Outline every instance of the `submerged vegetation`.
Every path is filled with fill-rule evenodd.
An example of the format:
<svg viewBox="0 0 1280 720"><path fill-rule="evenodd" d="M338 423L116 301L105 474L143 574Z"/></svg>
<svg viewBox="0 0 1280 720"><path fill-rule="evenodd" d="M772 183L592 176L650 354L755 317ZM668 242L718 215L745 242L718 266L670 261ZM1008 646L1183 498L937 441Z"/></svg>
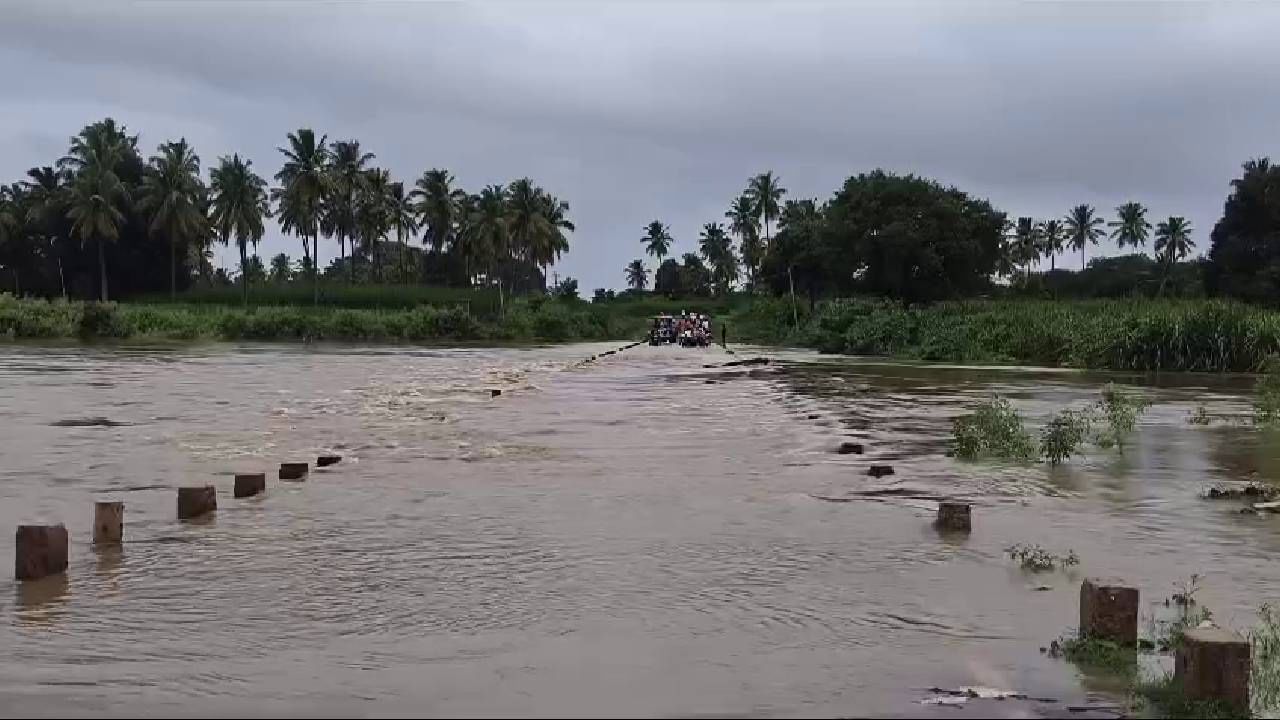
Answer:
<svg viewBox="0 0 1280 720"><path fill-rule="evenodd" d="M995 398L979 406L975 411L954 419L952 445L956 456L966 459L988 458L1021 461L1029 461L1039 456L1054 466L1075 455L1086 440L1091 438L1098 447L1122 449L1126 438L1133 432L1138 418L1147 406L1146 401L1109 382L1102 390L1098 401L1083 409L1063 409L1042 427L1038 447L1030 432L1025 429L1022 418L1006 399ZM1100 428L1091 434L1093 427Z"/></svg>
<svg viewBox="0 0 1280 720"><path fill-rule="evenodd" d="M1057 569L1065 569L1079 564L1079 558L1074 550L1068 550L1066 554L1055 554L1038 545L1017 543L1005 549L1006 554L1012 559L1020 564L1023 569L1035 572L1045 572Z"/></svg>

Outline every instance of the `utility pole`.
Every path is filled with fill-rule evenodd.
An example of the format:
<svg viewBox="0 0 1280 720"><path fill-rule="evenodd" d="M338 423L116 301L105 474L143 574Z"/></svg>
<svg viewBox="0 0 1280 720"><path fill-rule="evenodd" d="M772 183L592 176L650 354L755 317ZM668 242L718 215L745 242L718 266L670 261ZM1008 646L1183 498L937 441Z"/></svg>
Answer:
<svg viewBox="0 0 1280 720"><path fill-rule="evenodd" d="M788 275L789 281L791 302L793 314L793 324L796 329L798 329L798 316L795 297L794 286L794 280L791 264L788 267Z"/></svg>

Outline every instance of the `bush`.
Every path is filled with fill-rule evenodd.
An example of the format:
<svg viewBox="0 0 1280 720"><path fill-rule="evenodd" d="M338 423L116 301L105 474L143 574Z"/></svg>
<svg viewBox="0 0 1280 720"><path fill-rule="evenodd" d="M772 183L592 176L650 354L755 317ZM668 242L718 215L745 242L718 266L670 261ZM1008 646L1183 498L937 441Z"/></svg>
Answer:
<svg viewBox="0 0 1280 720"><path fill-rule="evenodd" d="M956 418L953 423L953 442L956 456L971 459L986 457L1026 461L1034 457L1036 453L1033 439L1023 426L1021 417L1004 398L996 398L976 409L974 413Z"/></svg>

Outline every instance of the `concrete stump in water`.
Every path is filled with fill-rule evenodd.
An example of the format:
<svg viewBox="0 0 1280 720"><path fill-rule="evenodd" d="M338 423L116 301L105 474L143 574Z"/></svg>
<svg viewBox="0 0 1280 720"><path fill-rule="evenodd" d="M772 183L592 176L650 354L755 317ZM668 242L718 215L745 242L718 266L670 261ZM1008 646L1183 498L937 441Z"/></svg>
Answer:
<svg viewBox="0 0 1280 720"><path fill-rule="evenodd" d="M215 510L217 506L216 497L216 488L210 484L205 486L184 487L178 488L177 507L178 519L190 519L199 517Z"/></svg>
<svg viewBox="0 0 1280 720"><path fill-rule="evenodd" d="M291 463L281 463L278 476L280 480L304 480L309 472L309 467L307 463L289 462Z"/></svg>
<svg viewBox="0 0 1280 720"><path fill-rule="evenodd" d="M235 474L233 496L236 498L242 498L256 495L266 491L266 478L265 473L252 473L250 474Z"/></svg>
<svg viewBox="0 0 1280 720"><path fill-rule="evenodd" d="M68 562L68 552L69 540L67 531L63 525L47 526L19 525L16 532L15 575L16 580L35 580L48 576L65 572Z"/></svg>
<svg viewBox="0 0 1280 720"><path fill-rule="evenodd" d="M849 442L842 442L838 448L837 452L840 454L862 454L864 450L863 445L859 443Z"/></svg>
<svg viewBox="0 0 1280 720"><path fill-rule="evenodd" d="M1177 648L1175 658L1175 682L1188 700L1214 700L1224 702L1237 711L1247 711L1249 704L1249 680L1251 665L1249 641L1235 632L1217 627L1202 627L1186 630L1183 643Z"/></svg>
<svg viewBox="0 0 1280 720"><path fill-rule="evenodd" d="M1080 617L1079 630L1082 637L1108 640L1124 645L1134 645L1137 640L1137 626L1139 603L1139 589L1122 585L1117 581L1089 578L1082 583L1079 603Z"/></svg>
<svg viewBox="0 0 1280 720"><path fill-rule="evenodd" d="M316 463L317 467L327 467L341 462L343 458L339 455L323 455L318 457Z"/></svg>
<svg viewBox="0 0 1280 720"><path fill-rule="evenodd" d="M92 541L94 545L112 545L121 543L123 536L123 524L124 502L95 502L95 509Z"/></svg>
<svg viewBox="0 0 1280 720"><path fill-rule="evenodd" d="M943 530L969 532L971 528L971 507L970 503L950 502L941 502L938 507L935 526Z"/></svg>
<svg viewBox="0 0 1280 720"><path fill-rule="evenodd" d="M894 469L891 465L871 465L867 474L872 477L877 478L895 474Z"/></svg>
<svg viewBox="0 0 1280 720"><path fill-rule="evenodd" d="M490 397L497 397L502 394L502 390L498 389L490 389Z"/></svg>

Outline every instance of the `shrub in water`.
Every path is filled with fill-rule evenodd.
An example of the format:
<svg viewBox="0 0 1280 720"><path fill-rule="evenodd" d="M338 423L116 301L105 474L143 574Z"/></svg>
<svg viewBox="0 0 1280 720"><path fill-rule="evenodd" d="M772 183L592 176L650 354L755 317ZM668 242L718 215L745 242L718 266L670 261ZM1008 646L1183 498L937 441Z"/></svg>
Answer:
<svg viewBox="0 0 1280 720"><path fill-rule="evenodd" d="M1005 398L995 398L977 409L974 413L956 418L953 424L953 443L956 456L972 459L986 457L1019 460L1029 460L1036 455L1033 439L1023 426L1022 419Z"/></svg>
<svg viewBox="0 0 1280 720"><path fill-rule="evenodd" d="M1264 373L1258 378L1255 387L1257 396L1254 401L1254 421L1257 426L1273 426L1280 422L1280 357L1273 355L1267 359Z"/></svg>
<svg viewBox="0 0 1280 720"><path fill-rule="evenodd" d="M1138 417L1144 412L1148 405L1144 399L1125 392L1113 383L1108 383L1102 390L1102 397L1097 405L1104 426L1094 441L1101 447L1106 448L1114 446L1123 450L1123 443L1135 428Z"/></svg>
<svg viewBox="0 0 1280 720"><path fill-rule="evenodd" d="M1041 445L1043 458L1052 465L1057 465L1070 457L1086 439L1091 424L1089 412L1069 409L1062 411L1041 429Z"/></svg>

